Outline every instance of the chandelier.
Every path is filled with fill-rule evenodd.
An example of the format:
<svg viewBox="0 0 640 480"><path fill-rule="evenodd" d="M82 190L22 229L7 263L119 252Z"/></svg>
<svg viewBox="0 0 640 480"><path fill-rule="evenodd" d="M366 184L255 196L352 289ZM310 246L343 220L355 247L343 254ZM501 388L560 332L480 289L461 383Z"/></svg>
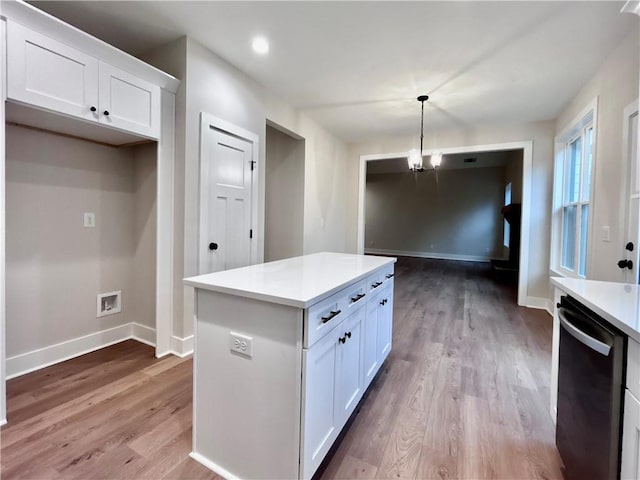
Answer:
<svg viewBox="0 0 640 480"><path fill-rule="evenodd" d="M420 150L416 149L413 149L408 152L408 165L410 170L414 172L422 172L424 171L422 154L423 150L424 124L424 102L429 99L428 95L422 95L416 98L421 104ZM441 165L442 161L442 153L433 153L430 160L432 167L435 169Z"/></svg>

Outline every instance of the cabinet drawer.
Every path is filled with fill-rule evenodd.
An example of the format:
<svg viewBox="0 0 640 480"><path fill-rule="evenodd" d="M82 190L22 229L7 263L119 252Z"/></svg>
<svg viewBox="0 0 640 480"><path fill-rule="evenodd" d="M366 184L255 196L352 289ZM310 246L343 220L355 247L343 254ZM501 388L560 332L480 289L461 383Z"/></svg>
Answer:
<svg viewBox="0 0 640 480"><path fill-rule="evenodd" d="M395 265L391 264L381 268L368 277L366 281L367 285L367 292L371 292L375 290L380 288L383 284L394 277L394 266Z"/></svg>
<svg viewBox="0 0 640 480"><path fill-rule="evenodd" d="M345 318L346 314L344 310L344 293L341 291L310 307L305 313L304 344L304 348L308 348L331 331L337 325Z"/></svg>
<svg viewBox="0 0 640 480"><path fill-rule="evenodd" d="M628 342L627 361L627 365L626 386L636 398L640 398L640 344L629 338Z"/></svg>
<svg viewBox="0 0 640 480"><path fill-rule="evenodd" d="M343 290L344 293L339 301L339 305L341 305L343 310L347 311L349 313L356 310L361 306L365 304L368 298L366 281L361 281Z"/></svg>

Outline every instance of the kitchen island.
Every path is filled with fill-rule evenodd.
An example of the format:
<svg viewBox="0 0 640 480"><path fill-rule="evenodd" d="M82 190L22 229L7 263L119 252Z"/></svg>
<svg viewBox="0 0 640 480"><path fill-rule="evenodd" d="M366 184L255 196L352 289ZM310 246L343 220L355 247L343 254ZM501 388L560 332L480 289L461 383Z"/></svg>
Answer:
<svg viewBox="0 0 640 480"><path fill-rule="evenodd" d="M319 466L391 350L393 299L394 258L332 253L320 253L184 279L185 284L196 288L194 377L193 458L225 478L311 478Z"/></svg>

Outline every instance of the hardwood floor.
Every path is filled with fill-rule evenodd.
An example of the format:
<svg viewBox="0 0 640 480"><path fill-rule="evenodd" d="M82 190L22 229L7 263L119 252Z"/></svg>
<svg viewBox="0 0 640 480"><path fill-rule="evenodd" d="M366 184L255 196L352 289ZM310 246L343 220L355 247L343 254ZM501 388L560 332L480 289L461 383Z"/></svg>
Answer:
<svg viewBox="0 0 640 480"><path fill-rule="evenodd" d="M545 312L516 307L514 289L492 281L484 264L401 258L396 269L393 349L367 398L322 474L322 479L523 478L561 478L560 463L554 444L553 426L547 411L550 367L551 317ZM49 479L147 478L214 479L218 477L188 457L191 446L191 412L192 360L173 357L155 359L151 347L128 341L7 382L8 425L2 428L0 457L2 478Z"/></svg>

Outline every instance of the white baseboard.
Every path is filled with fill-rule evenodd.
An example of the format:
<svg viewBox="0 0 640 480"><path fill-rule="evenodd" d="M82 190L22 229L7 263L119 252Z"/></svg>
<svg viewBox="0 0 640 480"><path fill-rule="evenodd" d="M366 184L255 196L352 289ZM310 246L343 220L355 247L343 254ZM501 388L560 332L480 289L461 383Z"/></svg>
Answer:
<svg viewBox="0 0 640 480"><path fill-rule="evenodd" d="M377 249L366 248L365 254L387 255L396 256L402 256L437 259L477 262L488 262L493 258L485 256L463 255L445 253L429 252L401 251L397 250Z"/></svg>
<svg viewBox="0 0 640 480"><path fill-rule="evenodd" d="M542 297L538 297L526 296L524 306L526 307L538 309L544 309L553 316L552 311L553 311L552 306L552 300Z"/></svg>
<svg viewBox="0 0 640 480"><path fill-rule="evenodd" d="M0 420L0 427L6 425L7 423L6 417L5 419Z"/></svg>
<svg viewBox="0 0 640 480"><path fill-rule="evenodd" d="M154 347L156 346L156 329L152 328L135 322L131 323L132 329L132 338L140 342L148 345Z"/></svg>
<svg viewBox="0 0 640 480"><path fill-rule="evenodd" d="M194 353L194 336L192 335L184 338L181 338L173 335L171 341L172 349L171 353L182 358Z"/></svg>
<svg viewBox="0 0 640 480"><path fill-rule="evenodd" d="M133 322L87 335L53 345L14 356L6 359L6 379L8 380L75 357L130 339L136 340L155 347L155 329Z"/></svg>
<svg viewBox="0 0 640 480"><path fill-rule="evenodd" d="M191 452L189 455L190 457L210 470L219 475L223 478L227 480L237 480L240 478L217 464L209 460L202 455L196 452Z"/></svg>

